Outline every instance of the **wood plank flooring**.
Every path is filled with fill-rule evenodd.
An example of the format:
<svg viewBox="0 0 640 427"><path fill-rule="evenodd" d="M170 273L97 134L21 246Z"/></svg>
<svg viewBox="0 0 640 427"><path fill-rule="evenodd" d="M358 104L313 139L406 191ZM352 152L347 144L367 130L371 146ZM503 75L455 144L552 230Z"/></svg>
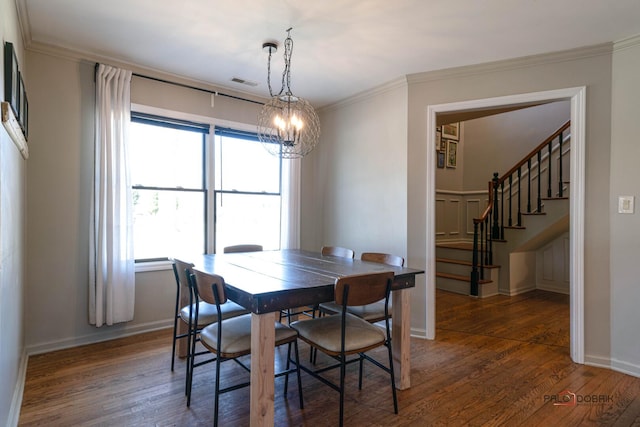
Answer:
<svg viewBox="0 0 640 427"><path fill-rule="evenodd" d="M538 291L514 297L498 296L480 300L438 290L437 299L437 336L435 341L412 339L412 388L398 392L399 415L394 414L387 376L372 366L366 367L363 391L357 389L357 365L348 366L347 377L349 382L345 402L345 426L573 426L582 425L615 426L640 426L640 379L605 369L573 364L569 357L569 305L567 296ZM192 426L211 425L213 409L213 365L196 368L192 404L187 408L184 393L184 361L178 359L175 372L170 372L170 329L102 343L35 356L29 359L20 426ZM298 410L296 381L291 379L287 400L283 395L283 378L276 379L275 426L332 426L338 423L338 394L303 373L304 410ZM241 389L221 396L220 426L248 426L249 389ZM224 363L224 383L246 378L246 373L232 363ZM577 405L553 405L563 402L561 394L575 393ZM301 343L301 358L308 361L308 347ZM592 403L594 397L602 403Z"/></svg>

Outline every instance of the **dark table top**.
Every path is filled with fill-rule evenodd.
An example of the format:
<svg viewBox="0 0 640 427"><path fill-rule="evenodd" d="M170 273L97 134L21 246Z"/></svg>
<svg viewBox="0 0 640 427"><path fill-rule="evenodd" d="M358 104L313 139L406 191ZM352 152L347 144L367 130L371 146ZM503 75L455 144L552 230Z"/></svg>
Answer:
<svg viewBox="0 0 640 427"><path fill-rule="evenodd" d="M227 295L230 299L256 314L261 314L289 308L316 304L333 300L334 283L336 278L349 275L389 271L396 273L392 290L415 287L415 274L425 273L423 270L388 265L332 256L323 256L319 253L299 250L282 250L257 252L204 255L192 259L196 269L222 276L227 284Z"/></svg>

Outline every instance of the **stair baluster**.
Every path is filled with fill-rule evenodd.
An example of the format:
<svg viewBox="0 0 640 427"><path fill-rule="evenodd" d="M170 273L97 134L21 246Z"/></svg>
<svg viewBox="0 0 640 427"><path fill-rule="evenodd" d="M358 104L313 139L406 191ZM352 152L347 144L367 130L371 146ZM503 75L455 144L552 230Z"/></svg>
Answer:
<svg viewBox="0 0 640 427"><path fill-rule="evenodd" d="M541 181L541 170L542 156L541 151L538 151L537 156L538 167L537 184L537 211L538 213L542 212Z"/></svg>
<svg viewBox="0 0 640 427"><path fill-rule="evenodd" d="M558 197L563 197L563 177L562 158L563 132L561 131L559 135L559 164L558 168L559 168L558 172L559 180L559 186Z"/></svg>
<svg viewBox="0 0 640 427"><path fill-rule="evenodd" d="M531 207L531 161L530 157L527 161L527 169L528 167L527 174L527 213L531 213L532 212Z"/></svg>
<svg viewBox="0 0 640 427"><path fill-rule="evenodd" d="M513 208L512 204L513 192L513 175L517 173L517 227L522 227L522 193L521 189L522 167L527 162L527 213L532 213L531 206L531 159L537 155L538 166L537 199L537 213L542 213L542 189L541 184L542 150L548 146L548 175L547 196L551 198L552 166L552 158L553 140L559 136L558 196L563 197L562 156L563 132L570 127L570 121L568 121L527 156L501 177L495 172L492 179L488 184L488 191L489 199L487 207L480 218L474 218L473 256L471 278L470 295L479 296L479 280L484 279L484 266L493 265L493 240L498 239L504 240L504 201L505 181L509 179L509 202L508 209L509 213L508 226L512 228L512 218ZM498 209L499 190L501 194L500 212Z"/></svg>
<svg viewBox="0 0 640 427"><path fill-rule="evenodd" d="M504 211L504 180L500 183L501 189L501 215L500 213L501 220L501 224L500 229L501 233L499 239L504 240Z"/></svg>
<svg viewBox="0 0 640 427"><path fill-rule="evenodd" d="M548 180L547 197L551 198L552 196L552 147L553 141L551 140L548 144Z"/></svg>
<svg viewBox="0 0 640 427"><path fill-rule="evenodd" d="M513 224L512 223L512 185L513 175L509 175L509 217L508 224L510 228Z"/></svg>
<svg viewBox="0 0 640 427"><path fill-rule="evenodd" d="M518 167L517 172L518 183L517 187L518 201L517 220L517 224L516 224L518 227L522 225L521 201L521 167Z"/></svg>
<svg viewBox="0 0 640 427"><path fill-rule="evenodd" d="M493 220L493 226L491 234L493 238L500 238L500 233L498 213L498 184L499 176L498 172L494 172L493 181L491 186L489 187L493 189L493 208L492 212Z"/></svg>

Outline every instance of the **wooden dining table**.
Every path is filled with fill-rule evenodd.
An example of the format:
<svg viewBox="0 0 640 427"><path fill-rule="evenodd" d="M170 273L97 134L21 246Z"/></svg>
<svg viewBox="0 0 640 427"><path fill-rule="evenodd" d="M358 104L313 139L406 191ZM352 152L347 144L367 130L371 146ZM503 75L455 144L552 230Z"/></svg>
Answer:
<svg viewBox="0 0 640 427"><path fill-rule="evenodd" d="M336 278L349 275L393 271L395 275L392 291L393 298L392 311L392 341L397 388L406 390L410 385L410 289L415 287L415 276L425 272L418 269L399 267L347 258L324 256L319 253L301 250L280 250L229 254L199 255L190 259L198 270L222 276L225 281L228 298L249 310L252 315L251 327L250 420L250 426L274 426L274 388L275 328L276 315L280 310L314 305L334 300L334 285Z"/></svg>

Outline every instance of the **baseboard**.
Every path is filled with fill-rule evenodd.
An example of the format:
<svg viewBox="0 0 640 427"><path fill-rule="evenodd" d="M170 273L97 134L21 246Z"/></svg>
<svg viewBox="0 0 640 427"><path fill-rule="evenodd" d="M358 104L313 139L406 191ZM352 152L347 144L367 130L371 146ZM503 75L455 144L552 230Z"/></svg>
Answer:
<svg viewBox="0 0 640 427"><path fill-rule="evenodd" d="M611 359L611 369L615 370L615 371L630 375L636 377L640 378L640 365L634 364L616 359Z"/></svg>
<svg viewBox="0 0 640 427"><path fill-rule="evenodd" d="M105 330L96 333L82 336L39 344L27 346L26 351L27 355L35 355L63 349L77 347L83 345L92 344L111 340L153 331L168 328L173 326L173 319L167 319L163 320L150 322L129 327L120 328L116 330L105 328L99 328Z"/></svg>
<svg viewBox="0 0 640 427"><path fill-rule="evenodd" d="M528 292L535 290L537 288L534 286L530 286L526 287L520 288L505 290L499 290L498 293L502 295L510 296L514 296Z"/></svg>
<svg viewBox="0 0 640 427"><path fill-rule="evenodd" d="M27 367L28 363L28 356L26 350L24 350L21 357L21 360L17 377L17 383L15 384L13 396L10 410L7 421L7 426L16 426L18 425L26 378Z"/></svg>
<svg viewBox="0 0 640 427"><path fill-rule="evenodd" d="M571 294L569 288L560 286L550 285L551 284L538 283L536 287L536 289L537 289L550 292L558 293L567 295Z"/></svg>
<svg viewBox="0 0 640 427"><path fill-rule="evenodd" d="M611 369L611 363L610 358L602 356L586 355L585 353L585 359L584 364L586 365L603 368L607 369Z"/></svg>
<svg viewBox="0 0 640 427"><path fill-rule="evenodd" d="M427 336L426 329L411 328L410 333L411 337L421 339L429 339Z"/></svg>

